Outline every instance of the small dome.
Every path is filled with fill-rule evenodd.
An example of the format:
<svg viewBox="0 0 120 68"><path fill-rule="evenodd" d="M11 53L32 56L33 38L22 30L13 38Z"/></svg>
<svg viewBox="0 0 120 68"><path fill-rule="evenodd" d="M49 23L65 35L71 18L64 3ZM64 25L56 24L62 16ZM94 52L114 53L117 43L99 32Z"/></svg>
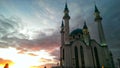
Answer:
<svg viewBox="0 0 120 68"><path fill-rule="evenodd" d="M80 28L74 30L69 34L72 35L83 34L82 29L78 29Z"/></svg>

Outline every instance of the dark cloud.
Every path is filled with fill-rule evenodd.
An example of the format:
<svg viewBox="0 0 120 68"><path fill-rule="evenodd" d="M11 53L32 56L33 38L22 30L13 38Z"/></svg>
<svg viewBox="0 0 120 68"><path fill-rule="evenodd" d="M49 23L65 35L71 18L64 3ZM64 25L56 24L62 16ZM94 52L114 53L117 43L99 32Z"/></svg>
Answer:
<svg viewBox="0 0 120 68"><path fill-rule="evenodd" d="M11 46L6 42L0 42L0 47L3 48L8 48L6 47Z"/></svg>
<svg viewBox="0 0 120 68"><path fill-rule="evenodd" d="M58 42L60 41L60 37L58 33L56 32L55 31L52 35L48 36L44 36L42 39L38 37L37 39L31 40L23 39L19 42L17 43L20 43L21 46L26 47L26 46L31 49L34 50L44 49L47 50L53 49L53 47L56 47L61 44Z"/></svg>
<svg viewBox="0 0 120 68"><path fill-rule="evenodd" d="M120 58L120 53L119 55L120 49L120 45L119 47L120 43L119 41L120 39L120 30L119 32L120 28L119 25L120 25L119 21L120 23L120 17L119 13L120 15L120 10L118 4L119 6L120 1L118 0L114 1L110 0L112 1L108 1L107 3L112 3L110 4L103 4L102 8L103 7L105 6L107 7L103 8L103 13L102 11L103 19L103 24L105 32L106 39L108 44L109 48L112 52L114 59L115 61L119 56Z"/></svg>

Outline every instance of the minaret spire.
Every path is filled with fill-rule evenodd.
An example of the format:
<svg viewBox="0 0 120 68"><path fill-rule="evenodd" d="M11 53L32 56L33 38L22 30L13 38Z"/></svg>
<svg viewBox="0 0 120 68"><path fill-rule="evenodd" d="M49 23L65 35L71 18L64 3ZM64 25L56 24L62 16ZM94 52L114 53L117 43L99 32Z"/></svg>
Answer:
<svg viewBox="0 0 120 68"><path fill-rule="evenodd" d="M86 44L87 45L91 44L90 43L90 37L87 25L86 26L86 22L84 22L83 31L83 35L84 41Z"/></svg>
<svg viewBox="0 0 120 68"><path fill-rule="evenodd" d="M101 46L106 46L107 45L106 42L103 29L102 24L101 20L102 22L102 16L101 18L100 13L95 3L95 13L94 11L95 15L95 22L97 22L98 30L100 42Z"/></svg>
<svg viewBox="0 0 120 68"><path fill-rule="evenodd" d="M65 26L64 25L64 29L65 35L64 33L65 37L65 44L69 44L69 19L70 19L68 6L67 3L67 1L66 1L64 10L64 14L63 18Z"/></svg>
<svg viewBox="0 0 120 68"><path fill-rule="evenodd" d="M67 0L66 0L64 12L67 11L69 12L67 4Z"/></svg>
<svg viewBox="0 0 120 68"><path fill-rule="evenodd" d="M96 5L95 3L95 12L96 12L100 13Z"/></svg>

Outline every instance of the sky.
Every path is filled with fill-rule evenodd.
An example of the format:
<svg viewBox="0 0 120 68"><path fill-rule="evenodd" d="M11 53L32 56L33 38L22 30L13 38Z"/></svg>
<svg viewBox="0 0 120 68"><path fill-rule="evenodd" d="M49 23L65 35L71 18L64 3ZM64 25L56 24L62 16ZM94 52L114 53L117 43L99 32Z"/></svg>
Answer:
<svg viewBox="0 0 120 68"><path fill-rule="evenodd" d="M49 66L53 66L59 63L59 59L60 35L60 28L62 20L64 13L63 13L66 1L66 0L0 0L0 68L4 68L2 67L7 63L9 63L10 67L11 68L19 68L20 65L23 68L37 68L46 66L49 68L51 67ZM71 18L70 21L70 31L71 31L77 28L82 28L83 26L84 21L86 21L90 34L91 38L97 40L95 41L99 41L98 39L97 28L96 24L94 21L94 8L95 2L97 6L103 19L102 22L104 32L109 49L113 54L113 57L116 65L117 63L116 59L120 57L119 51L120 52L120 26L119 28L120 22L120 10L119 3L120 5L120 0L67 0L67 2L69 10L69 14Z"/></svg>

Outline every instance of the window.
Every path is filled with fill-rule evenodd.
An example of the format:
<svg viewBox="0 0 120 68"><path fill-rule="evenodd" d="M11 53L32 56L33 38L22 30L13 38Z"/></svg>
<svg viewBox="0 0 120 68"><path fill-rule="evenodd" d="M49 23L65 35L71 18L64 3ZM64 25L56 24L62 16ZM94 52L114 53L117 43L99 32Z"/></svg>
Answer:
<svg viewBox="0 0 120 68"><path fill-rule="evenodd" d="M79 35L79 39L81 37L80 33Z"/></svg>
<svg viewBox="0 0 120 68"><path fill-rule="evenodd" d="M63 50L63 61L64 59L64 48Z"/></svg>
<svg viewBox="0 0 120 68"><path fill-rule="evenodd" d="M65 59L64 52L64 48L62 51L62 66L64 66L64 57Z"/></svg>
<svg viewBox="0 0 120 68"><path fill-rule="evenodd" d="M85 68L84 56L83 48L84 47L80 46L80 50L81 58L81 66L82 64L81 68Z"/></svg>
<svg viewBox="0 0 120 68"><path fill-rule="evenodd" d="M75 63L76 61L75 65L76 63L76 68L79 68L79 64L78 53L78 49L75 45L74 53L75 51Z"/></svg>
<svg viewBox="0 0 120 68"><path fill-rule="evenodd" d="M97 49L98 48L94 47L94 50L96 63L97 68L100 68L99 60L98 55Z"/></svg>

